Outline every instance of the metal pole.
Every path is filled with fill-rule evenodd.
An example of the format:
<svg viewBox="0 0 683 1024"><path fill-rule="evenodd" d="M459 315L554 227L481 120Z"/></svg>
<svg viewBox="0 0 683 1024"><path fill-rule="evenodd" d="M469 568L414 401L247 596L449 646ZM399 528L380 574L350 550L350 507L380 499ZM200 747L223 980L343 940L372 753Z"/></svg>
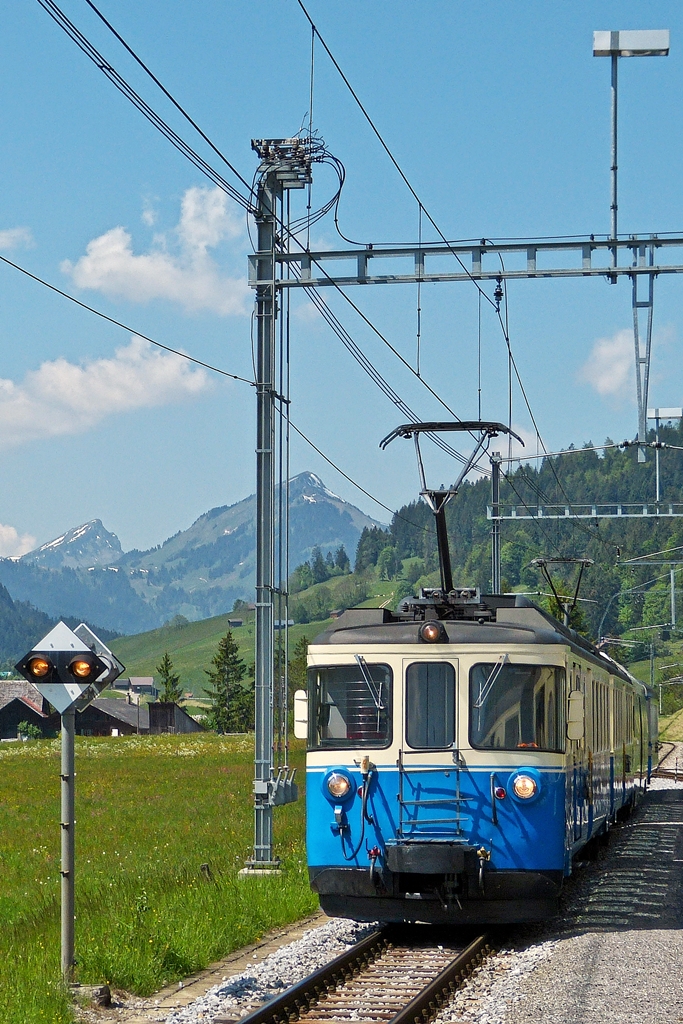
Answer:
<svg viewBox="0 0 683 1024"><path fill-rule="evenodd" d="M272 810L270 794L273 765L273 748L274 609L273 604L274 574L274 476L275 326L274 285L275 267L274 252L275 240L274 225L279 187L275 173L264 175L257 194L258 266L259 285L256 290L257 350L257 409L256 564L255 655L255 834L253 864L264 867L272 862Z"/></svg>
<svg viewBox="0 0 683 1024"><path fill-rule="evenodd" d="M675 570L672 566L670 570L670 593L671 615L671 626L676 627L676 607L675 584Z"/></svg>
<svg viewBox="0 0 683 1024"><path fill-rule="evenodd" d="M660 452L659 448L655 448L656 472L656 502L659 506L660 498ZM659 443L659 427L660 425L659 416L657 416L655 421L656 431L656 442Z"/></svg>
<svg viewBox="0 0 683 1024"><path fill-rule="evenodd" d="M500 511L500 472L502 456L498 451L491 454L492 478L492 526L491 530L492 544L492 594L499 594L501 590L501 522L499 517Z"/></svg>
<svg viewBox="0 0 683 1024"><path fill-rule="evenodd" d="M61 715L61 963L61 968L64 979L68 982L73 981L74 949L74 831L75 827L74 812L75 773L74 762L75 732L75 709L72 707Z"/></svg>
<svg viewBox="0 0 683 1024"><path fill-rule="evenodd" d="M618 209L617 190L617 126L618 104L618 55L614 52L611 56L611 240L617 241L617 213ZM612 251L612 265L616 267L617 263L617 248L615 244ZM611 277L611 282L616 284L616 277Z"/></svg>

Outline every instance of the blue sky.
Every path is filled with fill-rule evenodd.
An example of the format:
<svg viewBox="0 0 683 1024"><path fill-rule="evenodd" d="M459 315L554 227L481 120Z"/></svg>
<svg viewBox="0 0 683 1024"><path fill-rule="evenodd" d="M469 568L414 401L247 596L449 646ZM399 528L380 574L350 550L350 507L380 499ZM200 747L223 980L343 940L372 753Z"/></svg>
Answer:
<svg viewBox="0 0 683 1024"><path fill-rule="evenodd" d="M310 13L432 215L449 238L605 233L609 226L609 61L591 57L593 28L671 28L671 56L620 62L620 231L635 233L681 231L683 10L677 2L567 4L309 0ZM246 285L247 235L243 216L134 110L34 1L4 6L0 18L1 155L0 253L138 331L240 375L251 376L250 293ZM0 554L18 553L90 518L101 518L127 548L158 544L212 506L234 502L254 490L254 392L153 350L4 266L0 269ZM149 0L143 5L101 0L101 10L249 181L257 165L249 140L292 134L308 114L310 30L295 1ZM510 341L547 447L634 436L636 423L627 281L542 281L512 283L509 289ZM292 325L292 419L346 472L393 509L416 496L417 478L411 451L397 443L383 454L377 444L402 418L369 381L303 298L295 297ZM412 241L417 233L417 207L319 46L315 56L314 125L348 171L339 220L346 235L366 241ZM477 293L470 284L423 286L422 371L462 418L477 416ZM665 276L657 282L651 405L680 405L683 399L681 296L683 281ZM63 10L143 96L208 158L207 151L81 0L63 0ZM408 360L415 360L416 289L393 287L353 290L352 297ZM351 333L396 389L426 420L440 416L439 407L340 301L326 297ZM507 369L503 339L488 307L482 318L482 407L485 418L507 419ZM292 471L312 469L335 491L379 519L388 517L301 442L293 441ZM327 219L314 227L313 243L324 249L341 244ZM516 390L512 421L529 436L532 425ZM429 461L438 483L453 478L453 466L446 459ZM322 170L314 182L314 200L325 201L333 182Z"/></svg>

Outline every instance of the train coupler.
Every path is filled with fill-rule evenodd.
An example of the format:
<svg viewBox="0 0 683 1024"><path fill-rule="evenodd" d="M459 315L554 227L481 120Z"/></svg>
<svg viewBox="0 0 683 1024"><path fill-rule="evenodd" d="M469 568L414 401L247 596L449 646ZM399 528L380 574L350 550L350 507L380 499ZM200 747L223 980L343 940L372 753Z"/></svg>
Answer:
<svg viewBox="0 0 683 1024"><path fill-rule="evenodd" d="M485 864L491 860L491 851L482 846L476 852L478 858L479 864L478 882L480 891L483 894L485 890L484 875L484 870Z"/></svg>

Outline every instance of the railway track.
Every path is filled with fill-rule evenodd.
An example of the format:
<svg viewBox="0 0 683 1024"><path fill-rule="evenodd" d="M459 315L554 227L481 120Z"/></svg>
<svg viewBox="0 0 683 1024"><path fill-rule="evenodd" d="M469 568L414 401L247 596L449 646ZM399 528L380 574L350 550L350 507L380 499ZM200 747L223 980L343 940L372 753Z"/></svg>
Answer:
<svg viewBox="0 0 683 1024"><path fill-rule="evenodd" d="M660 758L656 768L651 773L653 778L672 778L677 781L679 778L683 783L683 761L677 753L677 744L668 741L662 743L662 748L666 747L669 748Z"/></svg>
<svg viewBox="0 0 683 1024"><path fill-rule="evenodd" d="M434 929L413 926L409 929L393 926L378 930L332 961L266 1004L243 1017L219 1015L213 1019L216 1024L283 1024L299 1019L304 1024L327 1024L332 1021L351 1021L358 1024L421 1024L433 1017L472 970L490 950L485 935L471 936L460 942Z"/></svg>

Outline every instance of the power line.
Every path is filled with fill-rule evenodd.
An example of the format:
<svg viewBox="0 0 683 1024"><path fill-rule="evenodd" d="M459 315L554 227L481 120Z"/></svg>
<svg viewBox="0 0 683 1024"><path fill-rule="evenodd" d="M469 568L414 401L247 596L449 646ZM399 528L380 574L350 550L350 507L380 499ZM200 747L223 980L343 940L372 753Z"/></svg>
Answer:
<svg viewBox="0 0 683 1024"><path fill-rule="evenodd" d="M664 549L632 558L626 561L633 564L642 559L649 559L659 554L666 554L677 551L683 550L683 545L670 548ZM625 560L622 564L628 564Z"/></svg>
<svg viewBox="0 0 683 1024"><path fill-rule="evenodd" d="M65 15L53 0L36 0L40 5L69 37L112 83L150 122L180 152L198 169L241 206L249 212L255 211L251 201L214 169L187 143L174 131L166 121L149 106L146 102L126 81ZM137 61L154 80L178 109L199 132L235 175L249 188L248 184L230 163L208 139L170 94L158 81L115 31L111 29Z"/></svg>
<svg viewBox="0 0 683 1024"><path fill-rule="evenodd" d="M250 185L193 119L135 52L98 9L91 0L86 0L87 4L101 20L138 64L159 88L169 100L209 146L219 158L248 189Z"/></svg>
<svg viewBox="0 0 683 1024"><path fill-rule="evenodd" d="M289 423L293 430L337 472L364 494L377 504L395 517L404 521L415 528L431 534L433 531L426 527L411 521L397 511L392 509L377 498L355 481L327 456L290 420Z"/></svg>
<svg viewBox="0 0 683 1024"><path fill-rule="evenodd" d="M53 0L37 0L63 30L111 81L176 148L213 182L249 212L254 212L251 202L246 199L187 144L132 88L66 16ZM253 196L253 183L251 187L204 132L90 0L85 0L88 4L122 45L215 152L246 186ZM442 405L447 411L457 419L456 415L437 393L410 365L370 320L339 287L335 286L339 292L363 320L403 364L420 380L423 385ZM328 212L338 200L344 180L343 164L324 153L321 159L333 164L339 176L340 184L336 194L318 211L309 218L302 218L301 227L307 222L313 223ZM279 219L282 231L304 251L304 247L296 236L298 221L290 228ZM464 461L464 457L439 439L436 443L458 460ZM388 394L379 382L381 375L377 373L374 381Z"/></svg>
<svg viewBox="0 0 683 1024"><path fill-rule="evenodd" d="M465 273L486 300L495 308L495 303L481 287L461 259L439 227L427 209L406 175L349 81L309 14L302 0L297 0L298 4L333 64L378 140L406 186L443 242L449 249Z"/></svg>
<svg viewBox="0 0 683 1024"><path fill-rule="evenodd" d="M255 382L244 377L226 371L164 344L148 336L81 301L77 298L34 274L0 254L0 261L18 271L27 277L89 312L106 321L144 340L157 347L176 355L211 371L241 382L246 383L253 387Z"/></svg>
<svg viewBox="0 0 683 1024"><path fill-rule="evenodd" d="M324 300L314 288L305 288L306 293L336 335L368 376L393 404L412 422L419 420L419 416L410 408L387 381L358 345ZM445 452L465 465L467 459L437 435L433 434L429 438ZM442 402L444 406L457 419L459 418Z"/></svg>
<svg viewBox="0 0 683 1024"><path fill-rule="evenodd" d="M514 484L508 475L501 469L501 474L526 510L531 514L531 509L517 490ZM534 521L550 545L556 553L559 553L559 548L557 544L547 532L544 525L542 525L536 520Z"/></svg>

